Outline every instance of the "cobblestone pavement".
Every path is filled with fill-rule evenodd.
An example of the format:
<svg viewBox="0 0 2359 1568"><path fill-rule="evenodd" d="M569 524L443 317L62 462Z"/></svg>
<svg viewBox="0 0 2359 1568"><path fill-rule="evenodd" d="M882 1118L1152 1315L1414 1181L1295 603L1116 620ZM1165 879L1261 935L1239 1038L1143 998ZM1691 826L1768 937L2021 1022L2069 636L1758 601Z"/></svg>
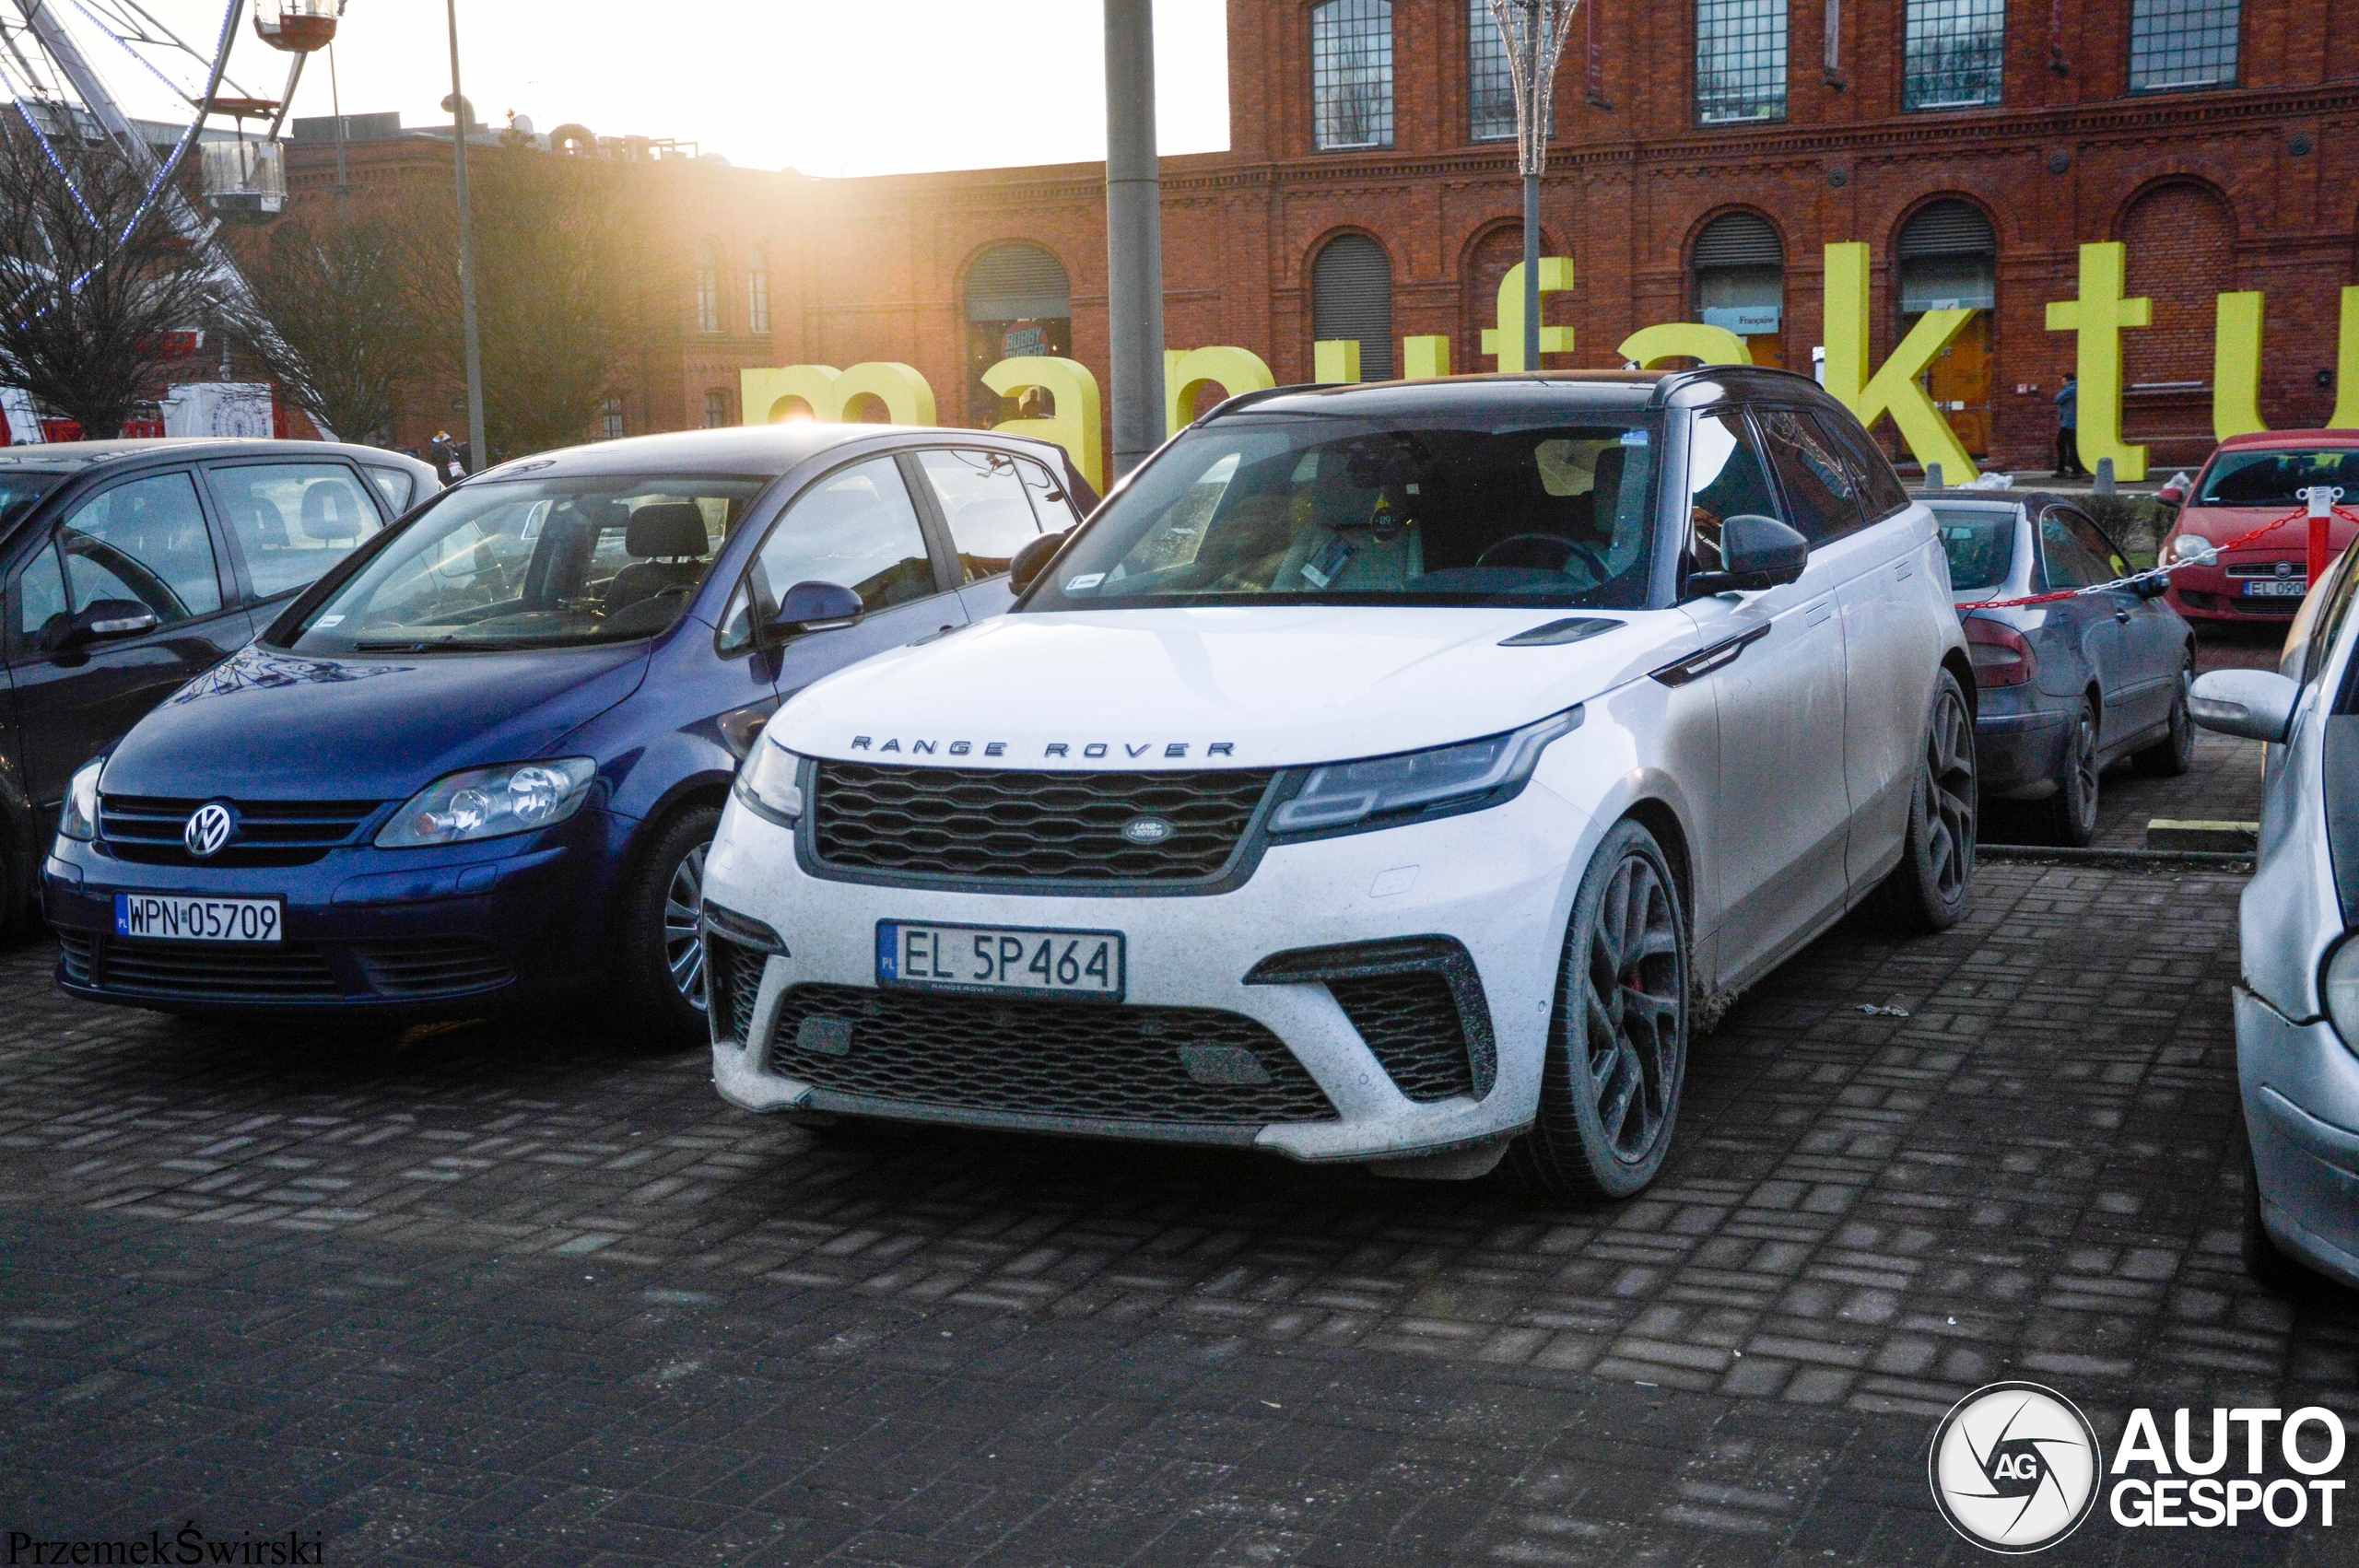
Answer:
<svg viewBox="0 0 2359 1568"><path fill-rule="evenodd" d="M2062 1387L2112 1440L2131 1405L2328 1405L2359 1421L2359 1296L2262 1293L2238 1270L2232 1030L2235 875L1989 861L1955 930L1903 943L1853 921L1784 967L1696 1045L1677 1153L1641 1200L1602 1211L1538 1201L1500 1183L1409 1185L1250 1158L942 1134L824 1139L722 1106L700 1059L637 1057L580 1016L496 1022L405 1036L190 1024L74 1003L51 988L45 943L0 950L0 1527L321 1529L340 1561L1207 1562L1922 1563L1978 1558L1932 1513L1922 1462L1933 1419L1976 1385L2018 1375ZM2130 1532L2100 1516L2050 1560L2352 1562L2334 1531Z"/></svg>

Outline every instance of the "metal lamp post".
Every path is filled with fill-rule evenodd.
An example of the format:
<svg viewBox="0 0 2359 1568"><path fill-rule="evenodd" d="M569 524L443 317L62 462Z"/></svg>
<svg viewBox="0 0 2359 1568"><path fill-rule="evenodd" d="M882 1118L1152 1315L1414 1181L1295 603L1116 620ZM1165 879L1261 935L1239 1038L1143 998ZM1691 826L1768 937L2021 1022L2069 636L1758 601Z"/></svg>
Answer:
<svg viewBox="0 0 2359 1568"><path fill-rule="evenodd" d="M1120 479L1151 453L1162 439L1164 328L1159 212L1159 168L1156 145L1152 0L1104 0L1108 146L1107 186L1111 438L1111 476Z"/></svg>
<svg viewBox="0 0 2359 1568"><path fill-rule="evenodd" d="M478 473L487 462L480 348L475 291L472 216L467 181L467 143L473 117L461 88L460 56L454 0L446 0L452 80L451 106L455 131L454 156L464 354L467 395L470 461Z"/></svg>
<svg viewBox="0 0 2359 1568"><path fill-rule="evenodd" d="M1516 104L1519 167L1522 181L1523 284L1524 288L1523 361L1526 371L1539 369L1541 336L1540 245L1540 193L1552 126L1553 78L1577 10L1578 0L1489 0L1491 11L1506 45Z"/></svg>

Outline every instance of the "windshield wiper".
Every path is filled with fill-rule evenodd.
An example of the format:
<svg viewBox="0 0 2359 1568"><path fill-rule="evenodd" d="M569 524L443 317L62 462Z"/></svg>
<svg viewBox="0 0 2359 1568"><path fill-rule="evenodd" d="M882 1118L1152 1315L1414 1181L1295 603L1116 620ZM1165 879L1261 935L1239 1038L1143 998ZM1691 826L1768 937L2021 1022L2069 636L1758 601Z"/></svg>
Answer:
<svg viewBox="0 0 2359 1568"><path fill-rule="evenodd" d="M389 651L417 652L449 645L455 640L455 634L447 634L437 639L374 640L356 641L352 647L358 652Z"/></svg>

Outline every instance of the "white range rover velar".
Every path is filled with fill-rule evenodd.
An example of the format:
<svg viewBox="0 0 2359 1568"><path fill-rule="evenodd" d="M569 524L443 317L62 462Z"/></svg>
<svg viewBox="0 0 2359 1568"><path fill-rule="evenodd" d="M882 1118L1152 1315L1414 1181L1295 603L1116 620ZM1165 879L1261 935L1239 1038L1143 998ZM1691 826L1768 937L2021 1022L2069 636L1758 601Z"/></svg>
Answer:
<svg viewBox="0 0 2359 1568"><path fill-rule="evenodd" d="M1630 1195L1654 1177L1672 1141L1692 1034L1743 988L1866 900L1898 927L1940 929L1962 912L1975 853L1973 677L1934 525L1852 416L1806 379L1766 369L1559 374L1277 392L1231 400L1171 440L1068 539L1040 539L1015 559L1013 611L868 661L806 688L780 708L750 751L704 871L715 1082L731 1103L815 1125L859 1117L1235 1146L1410 1176L1478 1176L1506 1157L1543 1189L1599 1199ZM747 587L782 638L797 628L777 606L817 598L758 580Z"/></svg>

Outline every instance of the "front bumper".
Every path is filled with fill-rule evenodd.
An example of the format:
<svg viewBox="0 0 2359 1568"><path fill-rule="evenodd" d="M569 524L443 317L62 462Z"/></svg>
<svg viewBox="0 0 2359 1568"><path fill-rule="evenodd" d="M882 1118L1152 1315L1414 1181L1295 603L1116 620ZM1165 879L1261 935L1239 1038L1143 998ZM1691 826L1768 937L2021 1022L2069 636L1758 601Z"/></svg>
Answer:
<svg viewBox="0 0 2359 1568"><path fill-rule="evenodd" d="M1047 895L880 885L810 875L797 862L793 835L730 802L705 869L707 904L765 924L782 937L783 954L714 948L722 972L750 963L737 1005L722 1007L716 979L714 1081L723 1097L748 1111L810 1109L1077 1135L1244 1145L1303 1161L1400 1162L1496 1144L1529 1126L1536 1102L1572 885L1596 834L1590 820L1536 780L1505 805L1422 824L1269 848L1248 879L1224 893L1175 896ZM1008 1005L876 986L875 927L884 919L1123 932L1129 959L1122 1002L1061 1000ZM1406 1069L1395 1023L1367 1012L1367 992L1336 980L1247 977L1274 955L1430 938L1420 953L1460 952L1478 1012L1462 1030L1463 1047L1480 1059L1452 1093ZM1020 1038L1010 1038L1005 1073L987 1060L995 1026L1062 1052L1075 1072L1111 1074L1098 1115L1079 1109L1062 1077L1027 1101ZM1262 1052L1264 1095L1191 1094L1177 1059L1214 1040ZM921 1048L926 1037L978 1042L968 1057L954 1048L897 1078L855 1072L876 1028ZM827 1059L803 1050L814 1010L846 1016L850 1040ZM1312 1111L1293 1098L1282 1118L1258 1110L1299 1073L1316 1094ZM1133 1093L1148 1078L1173 1087L1165 1104L1215 1107L1169 1114Z"/></svg>
<svg viewBox="0 0 2359 1568"><path fill-rule="evenodd" d="M2303 602L2302 594L2249 595L2244 591L2247 581L2279 581L2272 573L2281 561L2289 565L2294 583L2306 581L2306 556L2301 551L2248 556L2240 553L2232 564L2240 571L2270 570L2273 575L2266 578L2229 577L2224 564L2206 567L2186 566L2174 569L2165 600L2185 617L2216 622L2289 621Z"/></svg>
<svg viewBox="0 0 2359 1568"><path fill-rule="evenodd" d="M2359 1056L2354 1056L2327 1021L2296 1024L2240 986L2234 994L2241 1098L2258 1176L2263 1223L2282 1248L2346 1284L2359 1289Z"/></svg>
<svg viewBox="0 0 2359 1568"><path fill-rule="evenodd" d="M278 867L147 864L118 859L101 843L57 840L42 868L43 907L61 942L58 984L68 992L93 1000L178 1012L357 1012L410 1020L472 1013L577 988L596 971L603 953L601 919L634 822L593 808L546 832L438 848L385 851L364 845L334 849L310 864ZM117 935L114 896L120 893L284 899L283 940L276 944L196 943Z"/></svg>

